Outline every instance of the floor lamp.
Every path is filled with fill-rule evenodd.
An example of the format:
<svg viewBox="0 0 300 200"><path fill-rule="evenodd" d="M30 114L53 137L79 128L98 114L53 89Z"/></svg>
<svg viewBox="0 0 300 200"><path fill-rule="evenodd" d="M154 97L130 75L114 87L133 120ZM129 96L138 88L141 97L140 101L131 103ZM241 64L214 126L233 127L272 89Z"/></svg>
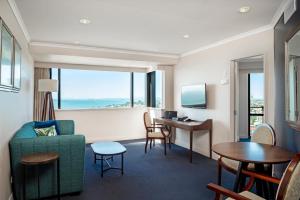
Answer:
<svg viewBox="0 0 300 200"><path fill-rule="evenodd" d="M46 122L47 114L49 115L49 120L55 120L55 116L54 107L52 96L52 92L56 92L57 90L57 80L47 79L40 79L38 83L38 91L41 92L46 92L44 98L42 112L42 116L41 120Z"/></svg>

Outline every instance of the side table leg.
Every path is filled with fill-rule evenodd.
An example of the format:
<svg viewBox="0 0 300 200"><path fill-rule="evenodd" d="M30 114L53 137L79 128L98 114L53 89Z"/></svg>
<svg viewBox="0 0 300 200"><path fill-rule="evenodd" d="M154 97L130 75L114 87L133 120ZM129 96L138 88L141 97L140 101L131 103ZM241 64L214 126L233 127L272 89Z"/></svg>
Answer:
<svg viewBox="0 0 300 200"><path fill-rule="evenodd" d="M123 176L124 173L124 155L122 152L121 157L121 172Z"/></svg>
<svg viewBox="0 0 300 200"><path fill-rule="evenodd" d="M103 159L104 159L102 154L101 157L101 177L103 177Z"/></svg>
<svg viewBox="0 0 300 200"><path fill-rule="evenodd" d="M60 200L60 160L58 157L56 164L57 162L57 196L58 200Z"/></svg>
<svg viewBox="0 0 300 200"><path fill-rule="evenodd" d="M23 200L26 200L26 167L27 166L23 165Z"/></svg>
<svg viewBox="0 0 300 200"><path fill-rule="evenodd" d="M40 199L40 171L39 173L40 169L39 171L39 165L37 165L36 168L37 173L38 185L38 199Z"/></svg>

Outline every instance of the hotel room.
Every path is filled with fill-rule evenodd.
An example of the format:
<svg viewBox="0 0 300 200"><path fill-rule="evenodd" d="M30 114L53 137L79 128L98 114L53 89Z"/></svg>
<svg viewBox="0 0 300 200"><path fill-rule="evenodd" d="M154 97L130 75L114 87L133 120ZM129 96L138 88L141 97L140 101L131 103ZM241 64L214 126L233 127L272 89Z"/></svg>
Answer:
<svg viewBox="0 0 300 200"><path fill-rule="evenodd" d="M0 0L0 200L53 199L153 200L168 199L176 200L237 199L255 199L300 200L300 153L300 62L300 0L230 0L226 1L208 0L191 1L173 0L157 1L83 0L38 0Z"/></svg>

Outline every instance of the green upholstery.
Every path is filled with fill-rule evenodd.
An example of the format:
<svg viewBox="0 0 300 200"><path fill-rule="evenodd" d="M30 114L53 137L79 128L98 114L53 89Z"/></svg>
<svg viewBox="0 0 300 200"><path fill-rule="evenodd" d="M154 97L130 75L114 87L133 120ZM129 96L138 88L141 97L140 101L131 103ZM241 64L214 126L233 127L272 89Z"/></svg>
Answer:
<svg viewBox="0 0 300 200"><path fill-rule="evenodd" d="M44 137L37 137L34 131L34 122L30 122L25 124L18 130L10 141L9 145L10 149L11 165L11 171L13 179L13 188L17 199L21 199L22 193L22 167L20 163L20 160L23 155L34 153L51 152L57 152L60 156L60 172L61 194L64 194L77 192L81 192L83 188L84 167L85 145L85 137L82 135L74 135L74 122L70 120L59 120L57 121L61 134L60 136ZM53 164L51 164L40 167L40 187L41 197L45 197L52 196L57 194L56 185L56 169ZM33 199L37 198L37 181L34 168L29 167L27 171L26 198Z"/></svg>

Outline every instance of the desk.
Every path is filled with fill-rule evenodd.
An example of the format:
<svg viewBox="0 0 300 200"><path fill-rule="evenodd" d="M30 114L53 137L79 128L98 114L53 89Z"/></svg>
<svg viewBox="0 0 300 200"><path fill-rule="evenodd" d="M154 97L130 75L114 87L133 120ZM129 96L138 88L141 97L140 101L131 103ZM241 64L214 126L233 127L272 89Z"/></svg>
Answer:
<svg viewBox="0 0 300 200"><path fill-rule="evenodd" d="M294 153L293 153L278 146L276 146L251 142L227 142L223 143L217 144L213 146L213 151L221 156L225 157L229 159L235 160L240 162L235 181L234 190L235 192L239 192L243 186L245 180L245 176L243 176L242 171L247 169L249 163L255 163L255 170L262 173L264 169L263 164L275 164L286 163L293 159ZM261 188L257 188L261 191L257 191L257 193L262 193Z"/></svg>
<svg viewBox="0 0 300 200"><path fill-rule="evenodd" d="M191 163L192 163L193 145L193 135L194 131L207 130L209 131L209 146L210 158L212 158L212 119L209 119L205 121L195 121L185 122L172 120L168 119L160 118L154 118L154 123L164 124L164 125L172 127L177 128L183 129L189 131L190 137L190 147L189 158Z"/></svg>

